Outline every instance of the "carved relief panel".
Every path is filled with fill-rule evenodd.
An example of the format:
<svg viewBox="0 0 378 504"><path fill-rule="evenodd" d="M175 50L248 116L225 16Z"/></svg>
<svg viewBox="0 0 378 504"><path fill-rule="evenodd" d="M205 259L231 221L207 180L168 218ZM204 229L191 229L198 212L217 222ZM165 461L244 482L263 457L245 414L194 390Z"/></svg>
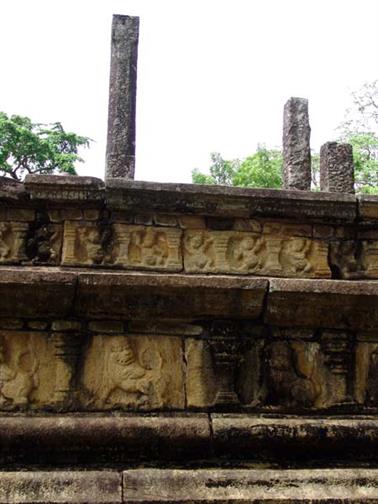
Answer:
<svg viewBox="0 0 378 504"><path fill-rule="evenodd" d="M378 335L364 334L358 336L359 341L356 348L356 354L355 358L356 362L355 369L356 369L355 380L355 399L360 405L364 405L370 408L378 408Z"/></svg>
<svg viewBox="0 0 378 504"><path fill-rule="evenodd" d="M0 264L10 264L19 262L27 259L25 252L26 239L28 228L28 224L23 222L0 222Z"/></svg>
<svg viewBox="0 0 378 504"><path fill-rule="evenodd" d="M161 336L107 336L97 335L92 338L86 353L81 380L82 387L81 402L85 408L94 409L108 409L115 408L138 409L183 408L185 404L183 366L182 343L180 338Z"/></svg>
<svg viewBox="0 0 378 504"><path fill-rule="evenodd" d="M174 228L169 228L146 226L136 226L121 224L113 224L114 238L114 246L112 252L111 264L122 266L128 268L177 271L182 270L181 242L181 230Z"/></svg>
<svg viewBox="0 0 378 504"><path fill-rule="evenodd" d="M54 390L55 374L53 354L46 335L42 333L8 332L1 331L0 336L0 409L5 410L10 410L22 408L42 408L50 405Z"/></svg>
<svg viewBox="0 0 378 504"><path fill-rule="evenodd" d="M99 265L103 263L105 259L105 253L103 249L101 232L97 224L91 222L83 223L79 221L66 221L64 228L63 255L62 260L63 264L70 265L70 264L85 265Z"/></svg>
<svg viewBox="0 0 378 504"><path fill-rule="evenodd" d="M192 273L225 273L314 278L330 278L330 272L327 261L328 245L324 242L303 237L291 237L287 236L240 232L191 230L184 233L184 263L185 271Z"/></svg>
<svg viewBox="0 0 378 504"><path fill-rule="evenodd" d="M51 223L47 214L38 211L37 217L30 230L26 242L26 254L33 264L59 264L61 252L63 236L63 224Z"/></svg>

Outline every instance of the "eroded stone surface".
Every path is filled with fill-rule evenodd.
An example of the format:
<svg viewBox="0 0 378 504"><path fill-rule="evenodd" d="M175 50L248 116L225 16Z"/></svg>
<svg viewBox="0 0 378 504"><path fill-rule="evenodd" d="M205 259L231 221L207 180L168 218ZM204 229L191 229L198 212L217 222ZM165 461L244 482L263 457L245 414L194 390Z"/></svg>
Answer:
<svg viewBox="0 0 378 504"><path fill-rule="evenodd" d="M310 190L311 186L311 173L310 130L308 110L308 100L301 98L290 98L286 103L284 107L283 130L283 157L284 161L283 172L283 181L285 189Z"/></svg>
<svg viewBox="0 0 378 504"><path fill-rule="evenodd" d="M336 142L328 142L322 146L320 152L320 188L322 191L346 193L354 193L354 173L353 150L352 145L348 144L340 144Z"/></svg>
<svg viewBox="0 0 378 504"><path fill-rule="evenodd" d="M190 496L190 500L196 502L282 502L314 502L345 501L352 502L378 498L378 489L376 483L378 473L377 469L301 469L297 470L251 469L205 469L185 470L137 469L124 471L123 475L125 502L183 502L187 500L183 495L183 488L186 495Z"/></svg>

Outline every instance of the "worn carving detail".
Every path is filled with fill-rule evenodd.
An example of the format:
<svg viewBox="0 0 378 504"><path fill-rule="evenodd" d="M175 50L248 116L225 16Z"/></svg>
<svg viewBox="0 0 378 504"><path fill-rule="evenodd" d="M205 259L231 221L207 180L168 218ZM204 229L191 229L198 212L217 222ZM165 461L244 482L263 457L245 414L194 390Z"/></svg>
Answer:
<svg viewBox="0 0 378 504"><path fill-rule="evenodd" d="M20 222L0 222L0 263L5 264L17 263L27 259L25 252L26 237L29 224Z"/></svg>
<svg viewBox="0 0 378 504"><path fill-rule="evenodd" d="M111 262L116 265L131 268L146 269L180 271L182 267L181 249L180 248L181 230L172 228L167 228L147 226L132 226L121 224L114 224L114 245Z"/></svg>
<svg viewBox="0 0 378 504"><path fill-rule="evenodd" d="M31 258L33 263L37 264L41 263L58 264L60 261L60 256L62 244L62 225L51 223L47 214L38 213L36 221L32 229L32 233L27 240L26 245L26 252L28 257Z"/></svg>
<svg viewBox="0 0 378 504"><path fill-rule="evenodd" d="M127 336L109 336L95 335L92 339L86 355L82 379L82 384L86 393L82 394L82 401L86 407L105 409L113 408L145 409L171 407L184 407L182 356L182 350L181 339L172 337Z"/></svg>
<svg viewBox="0 0 378 504"><path fill-rule="evenodd" d="M216 375L217 389L214 402L217 405L235 405L239 404L239 398L236 389L236 369L241 357L242 344L239 338L232 336L226 337L214 337L208 340L211 348L214 361L214 366Z"/></svg>
<svg viewBox="0 0 378 504"><path fill-rule="evenodd" d="M370 241L361 241L361 267L364 274L362 275L366 278L374 279L378 278L378 241L368 240Z"/></svg>
<svg viewBox="0 0 378 504"><path fill-rule="evenodd" d="M39 408L50 405L55 377L55 372L52 353L49 346L47 336L42 333L35 332L31 333L11 331L12 332L2 331L0 335L0 410L11 410L19 408Z"/></svg>
<svg viewBox="0 0 378 504"><path fill-rule="evenodd" d="M326 243L318 240L313 240L303 237L292 237L240 232L216 231L203 231L191 230L185 232L184 245L184 265L187 272L199 273L203 272L243 274L316 278L330 278L330 272L327 261L328 249Z"/></svg>
<svg viewBox="0 0 378 504"><path fill-rule="evenodd" d="M325 383L328 391L328 403L333 404L351 403L353 399L352 387L353 379L353 345L350 336L345 333L323 332L321 339L321 347L324 358L324 365L328 371L326 375Z"/></svg>
<svg viewBox="0 0 378 504"><path fill-rule="evenodd" d="M190 338L185 341L186 380L186 385L187 403L188 407L205 407L214 404L217 384L209 342L207 340Z"/></svg>
<svg viewBox="0 0 378 504"><path fill-rule="evenodd" d="M317 362L318 344L311 343L280 341L269 344L266 350L267 372L266 380L267 388L267 396L266 400L267 404L289 407L314 407L322 392L321 385L316 377L317 369Z"/></svg>
<svg viewBox="0 0 378 504"><path fill-rule="evenodd" d="M102 245L101 233L99 227L94 223L85 223L70 221L66 221L64 229L63 256L63 264L70 264L89 265L102 264L105 259L105 254Z"/></svg>

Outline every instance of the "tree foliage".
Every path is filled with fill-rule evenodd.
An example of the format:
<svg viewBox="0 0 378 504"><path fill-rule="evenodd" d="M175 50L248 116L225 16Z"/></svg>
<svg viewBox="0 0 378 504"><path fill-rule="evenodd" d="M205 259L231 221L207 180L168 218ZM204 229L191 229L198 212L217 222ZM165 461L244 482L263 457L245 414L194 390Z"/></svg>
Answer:
<svg viewBox="0 0 378 504"><path fill-rule="evenodd" d="M360 89L352 93L352 105L347 109L345 119L339 128L341 141L349 143L353 146L353 152L355 168L355 187L357 192L370 193L378 193L378 80L365 83Z"/></svg>
<svg viewBox="0 0 378 504"><path fill-rule="evenodd" d="M4 112L0 112L0 174L11 177L16 180L21 180L27 173L43 174L64 173L76 175L75 163L83 161L78 154L79 147L89 147L89 138L65 131L61 123L45 124L33 123L29 118L16 115L9 117Z"/></svg>
<svg viewBox="0 0 378 504"><path fill-rule="evenodd" d="M238 159L230 160L224 160L220 153L212 153L211 158L210 175L205 174L196 169L192 173L192 179L193 183L202 184L213 184L248 187L277 188L281 187L281 177L282 155L280 151L272 149L268 150L265 146L259 145L256 152L242 161Z"/></svg>

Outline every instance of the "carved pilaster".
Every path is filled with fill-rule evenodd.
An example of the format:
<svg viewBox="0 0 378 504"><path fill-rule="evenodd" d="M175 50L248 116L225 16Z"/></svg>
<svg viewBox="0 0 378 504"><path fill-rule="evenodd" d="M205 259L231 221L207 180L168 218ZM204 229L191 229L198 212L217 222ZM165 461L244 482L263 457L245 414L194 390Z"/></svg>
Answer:
<svg viewBox="0 0 378 504"><path fill-rule="evenodd" d="M236 374L236 370L241 357L241 342L237 336L229 336L227 337L214 337L209 340L209 342L212 352L218 388L215 399L215 405L238 405L240 402L235 390Z"/></svg>
<svg viewBox="0 0 378 504"><path fill-rule="evenodd" d="M351 402L351 396L352 374L353 366L353 344L350 335L343 333L323 332L321 340L321 346L324 357L324 363L330 374L328 385L329 392L332 397L332 403L336 403Z"/></svg>
<svg viewBox="0 0 378 504"><path fill-rule="evenodd" d="M56 404L62 404L67 402L72 397L73 389L73 379L74 377L80 350L80 337L76 334L53 333L51 340L53 345L53 349L55 360L55 384L52 402Z"/></svg>

